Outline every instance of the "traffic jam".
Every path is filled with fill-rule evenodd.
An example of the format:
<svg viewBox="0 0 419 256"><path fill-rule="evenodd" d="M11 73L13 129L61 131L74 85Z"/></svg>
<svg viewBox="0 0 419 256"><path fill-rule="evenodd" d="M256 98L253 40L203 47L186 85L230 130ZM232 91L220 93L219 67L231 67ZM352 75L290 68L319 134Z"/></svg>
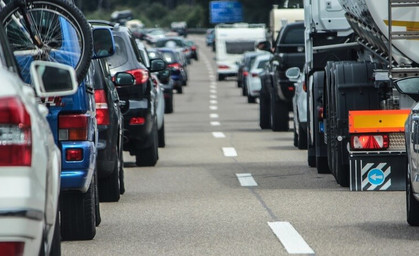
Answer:
<svg viewBox="0 0 419 256"><path fill-rule="evenodd" d="M419 161L419 63L418 44L419 0L305 0L296 5L272 6L268 23L243 23L240 1L210 1L211 27L193 29L184 21L174 20L169 27L146 27L128 11L114 11L109 20L87 18L72 0L12 0L0 2L0 99L0 255L317 255L410 255L416 253L419 236Z"/></svg>

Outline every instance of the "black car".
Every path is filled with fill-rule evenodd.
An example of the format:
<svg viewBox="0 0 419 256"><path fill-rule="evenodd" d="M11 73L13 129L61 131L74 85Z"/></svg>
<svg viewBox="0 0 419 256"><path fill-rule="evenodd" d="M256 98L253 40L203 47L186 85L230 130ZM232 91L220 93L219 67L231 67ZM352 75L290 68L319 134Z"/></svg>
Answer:
<svg viewBox="0 0 419 256"><path fill-rule="evenodd" d="M160 71L157 73L157 77L163 90L165 102L165 113L173 113L173 92L174 82L172 78L171 77L171 70L172 69L168 68L167 69ZM152 48L151 48L147 50L149 58L152 59L159 58L163 59L161 52L156 49Z"/></svg>
<svg viewBox="0 0 419 256"><path fill-rule="evenodd" d="M262 83L261 93L268 91L270 96L269 102L263 100L267 97L260 97L260 105L264 105L269 104L270 110L271 129L274 131L285 131L289 130L289 113L292 109L292 98L294 95L294 82L290 81L285 75L286 70L291 67L299 67L301 71L305 63L304 42L304 22L296 22L288 24L282 28L278 35L274 45L273 57L270 59L268 67L269 73L269 77L265 77L261 79Z"/></svg>
<svg viewBox="0 0 419 256"><path fill-rule="evenodd" d="M94 88L96 107L96 117L99 136L98 139L96 166L98 174L99 196L100 201L105 202L115 202L119 200L120 196L125 190L123 176L123 157L122 150L123 116L119 105L120 103L119 96L111 78L107 61L103 60L92 60L91 77Z"/></svg>
<svg viewBox="0 0 419 256"><path fill-rule="evenodd" d="M167 64L171 71L170 76L173 83L173 87L179 94L183 93L183 86L187 85L188 77L187 66L184 55L179 49L167 48L158 48L158 50L161 54L164 60Z"/></svg>
<svg viewBox="0 0 419 256"><path fill-rule="evenodd" d="M134 37L128 28L103 22L98 24L101 26L107 26L112 30L115 42L115 54L107 59L109 63L110 71L118 93L121 103L121 109L124 119L124 129L123 134L124 138L123 149L131 154L136 156L136 164L139 166L153 166L157 163L158 157L158 133L155 98L156 92L151 80L150 71L155 72L165 69L165 64L163 60L157 59L150 61L150 69L146 67L145 63L136 44ZM132 77L132 81L126 78ZM95 21L97 25L99 21Z"/></svg>
<svg viewBox="0 0 419 256"><path fill-rule="evenodd" d="M187 43L185 39L181 37L166 37L164 38L158 39L154 44L156 48L177 48L181 50L184 54L186 57L187 64L190 64L190 60L192 57L192 52L190 47Z"/></svg>

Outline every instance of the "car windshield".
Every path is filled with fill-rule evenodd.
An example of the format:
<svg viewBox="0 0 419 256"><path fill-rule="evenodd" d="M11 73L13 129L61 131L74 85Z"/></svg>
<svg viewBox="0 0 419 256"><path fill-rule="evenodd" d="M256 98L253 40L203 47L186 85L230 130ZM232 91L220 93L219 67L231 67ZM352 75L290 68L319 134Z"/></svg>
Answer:
<svg viewBox="0 0 419 256"><path fill-rule="evenodd" d="M163 57L163 61L164 60L169 64L177 62L176 59L176 57L174 53L172 52L164 52L162 53Z"/></svg>
<svg viewBox="0 0 419 256"><path fill-rule="evenodd" d="M108 61L113 69L114 68L121 66L127 62L128 60L128 55L126 47L124 41L121 37L117 36L114 36L115 44L115 54L108 58Z"/></svg>
<svg viewBox="0 0 419 256"><path fill-rule="evenodd" d="M228 42L225 42L226 46L226 52L229 54L242 54L247 51L253 51L254 49L254 41L232 41Z"/></svg>
<svg viewBox="0 0 419 256"><path fill-rule="evenodd" d="M168 39L170 40L160 40L155 43L156 47L183 47L183 42L180 40L172 39Z"/></svg>

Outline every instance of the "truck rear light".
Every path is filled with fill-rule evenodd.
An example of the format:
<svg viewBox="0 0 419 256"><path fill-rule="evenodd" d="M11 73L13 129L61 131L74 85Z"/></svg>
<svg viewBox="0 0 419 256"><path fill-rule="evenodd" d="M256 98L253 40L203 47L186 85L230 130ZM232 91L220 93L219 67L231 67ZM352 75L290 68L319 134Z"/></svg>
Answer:
<svg viewBox="0 0 419 256"><path fill-rule="evenodd" d="M88 127L89 119L87 115L83 114L75 114L71 115L59 115L59 141L84 141L88 140Z"/></svg>
<svg viewBox="0 0 419 256"><path fill-rule="evenodd" d="M129 70L125 72L129 73L134 76L137 85L145 83L149 79L149 75L147 70L141 69L137 69L133 70Z"/></svg>
<svg viewBox="0 0 419 256"><path fill-rule="evenodd" d="M145 118L141 117L133 117L132 119L131 117L129 124L132 125L143 125L145 122Z"/></svg>
<svg viewBox="0 0 419 256"><path fill-rule="evenodd" d="M19 256L23 255L24 247L24 242L0 242L0 255L7 256Z"/></svg>
<svg viewBox="0 0 419 256"><path fill-rule="evenodd" d="M323 120L324 116L324 108L323 107L319 107L317 108L318 114L318 116L319 120Z"/></svg>
<svg viewBox="0 0 419 256"><path fill-rule="evenodd" d="M229 69L230 67L226 65L218 65L218 69Z"/></svg>
<svg viewBox="0 0 419 256"><path fill-rule="evenodd" d="M258 77L258 74L256 73L252 73L252 77Z"/></svg>
<svg viewBox="0 0 419 256"><path fill-rule="evenodd" d="M21 101L18 98L10 97L0 99L0 166L31 166L32 150L32 145L31 122L29 114Z"/></svg>
<svg viewBox="0 0 419 256"><path fill-rule="evenodd" d="M70 149L66 149L65 155L66 157L66 161L79 161L83 160L83 149L79 148L72 148Z"/></svg>
<svg viewBox="0 0 419 256"><path fill-rule="evenodd" d="M100 125L110 125L109 112L105 91L102 89L97 89L99 90L95 90L96 114L97 124Z"/></svg>
<svg viewBox="0 0 419 256"><path fill-rule="evenodd" d="M352 134L350 143L352 151L353 150L384 150L388 148L389 146L389 138L388 134L366 134L362 135L353 135Z"/></svg>

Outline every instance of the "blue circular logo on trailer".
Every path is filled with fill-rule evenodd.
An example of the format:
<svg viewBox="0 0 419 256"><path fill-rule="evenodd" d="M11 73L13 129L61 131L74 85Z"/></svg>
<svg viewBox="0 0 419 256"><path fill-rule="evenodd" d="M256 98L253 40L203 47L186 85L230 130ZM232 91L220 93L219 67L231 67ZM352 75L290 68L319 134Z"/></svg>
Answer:
<svg viewBox="0 0 419 256"><path fill-rule="evenodd" d="M368 181L373 185L378 186L384 183L385 177L383 171L380 169L373 169L369 171L368 176Z"/></svg>

